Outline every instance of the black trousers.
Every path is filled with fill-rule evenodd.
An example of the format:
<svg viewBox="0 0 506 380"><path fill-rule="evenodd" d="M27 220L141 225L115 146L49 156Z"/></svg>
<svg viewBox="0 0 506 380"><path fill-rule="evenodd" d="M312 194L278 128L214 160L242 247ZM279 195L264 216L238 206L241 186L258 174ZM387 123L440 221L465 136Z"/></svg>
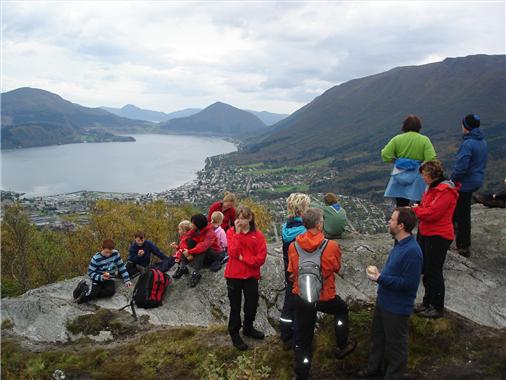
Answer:
<svg viewBox="0 0 506 380"><path fill-rule="evenodd" d="M338 296L331 300L327 301L319 301L315 303L309 303L303 300L298 295L293 295L294 304L295 326L295 372L298 379L307 379L311 368L312 352L312 343L314 335L314 330L316 321L317 311L334 315L335 337L337 347L341 349L347 345L348 341L349 326L348 317L348 308L346 303Z"/></svg>
<svg viewBox="0 0 506 380"><path fill-rule="evenodd" d="M241 310L242 294L244 294L244 329L249 329L253 327L253 323L255 319L259 299L258 284L258 280L254 278L242 279L238 279L226 278L228 296L230 303L230 313L229 317L228 330L231 335L238 334L241 327Z"/></svg>
<svg viewBox="0 0 506 380"><path fill-rule="evenodd" d="M221 267L221 261L224 256L224 252L215 252L210 249L205 252L199 254L193 255L193 258L190 262L185 256L181 256L181 260L180 265L184 267L189 264L193 269L193 271L198 273L204 266L207 266L214 272L218 271Z"/></svg>
<svg viewBox="0 0 506 380"><path fill-rule="evenodd" d="M154 268L158 269L163 272L167 272L169 270L173 267L175 263L175 259L172 255L166 259L150 265L146 268ZM130 261L126 262L126 267L130 277L132 278L133 277L143 270L143 267Z"/></svg>
<svg viewBox="0 0 506 380"><path fill-rule="evenodd" d="M102 282L92 282L92 287L88 292L80 301L80 303L87 302L91 300L99 298L112 297L115 293L115 282L112 280L106 280Z"/></svg>
<svg viewBox="0 0 506 380"><path fill-rule="evenodd" d="M398 197L394 199L396 199L396 207L402 207L409 206L410 204L410 200L405 198L399 197Z"/></svg>
<svg viewBox="0 0 506 380"><path fill-rule="evenodd" d="M288 266L288 255L284 253L283 255L285 272L285 292L284 301L281 313L280 320L280 333L282 341L286 342L293 338L294 326L294 310L293 299L294 295L292 293L293 283L289 278L290 274L287 270Z"/></svg>
<svg viewBox="0 0 506 380"><path fill-rule="evenodd" d="M471 208L472 192L459 192L459 196L454 213L453 220L455 228L456 238L456 245L458 249L468 249L471 245Z"/></svg>
<svg viewBox="0 0 506 380"><path fill-rule="evenodd" d="M384 380L402 379L406 370L408 357L408 322L409 316L396 314L389 312L376 303L372 326L372 334L367 369L371 371L381 371L384 375Z"/></svg>
<svg viewBox="0 0 506 380"><path fill-rule="evenodd" d="M418 241L423 253L423 284L425 291L423 299L423 304L427 306L432 305L441 312L444 308L445 286L443 272L443 268L447 252L451 244L451 240L445 239L439 236L428 236L418 235Z"/></svg>

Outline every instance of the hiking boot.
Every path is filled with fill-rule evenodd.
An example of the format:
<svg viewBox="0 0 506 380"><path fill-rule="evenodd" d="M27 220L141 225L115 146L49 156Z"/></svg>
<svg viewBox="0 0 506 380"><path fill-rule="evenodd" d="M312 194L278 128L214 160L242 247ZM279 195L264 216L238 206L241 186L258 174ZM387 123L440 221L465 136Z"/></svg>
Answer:
<svg viewBox="0 0 506 380"><path fill-rule="evenodd" d="M426 318L435 319L443 317L443 312L438 310L434 306L430 305L427 309L419 313L418 314L419 317Z"/></svg>
<svg viewBox="0 0 506 380"><path fill-rule="evenodd" d="M357 345L357 344L356 340L350 339L348 339L348 342L345 347L341 349L337 348L335 352L335 357L338 359L342 359L354 351Z"/></svg>
<svg viewBox="0 0 506 380"><path fill-rule="evenodd" d="M184 275L190 274L189 273L189 271L187 267L185 267L179 266L172 277L172 278L177 279L178 279Z"/></svg>
<svg viewBox="0 0 506 380"><path fill-rule="evenodd" d="M200 280L202 276L200 273L194 272L193 272L188 282L188 286L192 288L196 286Z"/></svg>
<svg viewBox="0 0 506 380"><path fill-rule="evenodd" d="M414 313L417 314L418 314L426 310L429 306L430 305L419 304L414 307Z"/></svg>
<svg viewBox="0 0 506 380"><path fill-rule="evenodd" d="M89 289L89 288L85 280L81 280L78 284L73 292L73 298L77 300L81 294L86 293Z"/></svg>
<svg viewBox="0 0 506 380"><path fill-rule="evenodd" d="M238 333L234 334L231 334L231 339L234 347L241 351L244 351L248 349L249 348L248 346L242 339Z"/></svg>
<svg viewBox="0 0 506 380"><path fill-rule="evenodd" d="M487 202L493 200L493 197L489 194L484 195L482 194L473 194L472 198L478 203L486 205L484 204Z"/></svg>
<svg viewBox="0 0 506 380"><path fill-rule="evenodd" d="M458 248L457 253L462 256L468 258L471 256L471 252L469 248Z"/></svg>
<svg viewBox="0 0 506 380"><path fill-rule="evenodd" d="M246 336L256 339L264 339L265 336L264 333L258 330L253 327L249 328L243 328L243 335Z"/></svg>

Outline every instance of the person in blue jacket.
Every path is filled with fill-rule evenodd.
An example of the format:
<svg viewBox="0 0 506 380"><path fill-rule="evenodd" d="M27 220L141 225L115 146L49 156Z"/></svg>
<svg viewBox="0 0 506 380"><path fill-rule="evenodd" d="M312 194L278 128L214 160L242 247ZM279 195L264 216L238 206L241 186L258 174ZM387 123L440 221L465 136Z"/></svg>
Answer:
<svg viewBox="0 0 506 380"><path fill-rule="evenodd" d="M381 274L375 266L367 267L367 277L378 284L377 297L372 325L372 334L370 350L367 366L356 373L359 378L366 378L384 375L384 379L401 379L406 371L408 358L408 319L413 312L416 295L420 280L423 261L422 251L416 240L411 233L417 222L416 214L409 208L403 207L395 209L389 221L389 232L395 239L395 243L388 257Z"/></svg>
<svg viewBox="0 0 506 380"><path fill-rule="evenodd" d="M156 268L164 272L168 271L175 263L175 257L168 257L151 241L145 239L145 234L141 231L137 231L134 235L135 240L131 245L129 249L128 261L127 262L126 267L130 276L132 277L136 275L144 269L150 266L151 257L152 253L161 260L151 266Z"/></svg>
<svg viewBox="0 0 506 380"><path fill-rule="evenodd" d="M454 183L460 183L461 187L459 191L459 196L455 210L453 219L456 231L456 245L459 254L465 257L470 257L471 235L471 214L470 207L473 193L481 187L484 181L488 150L484 135L480 128L480 117L475 114L468 114L462 121L463 141L457 153L456 160L451 178Z"/></svg>

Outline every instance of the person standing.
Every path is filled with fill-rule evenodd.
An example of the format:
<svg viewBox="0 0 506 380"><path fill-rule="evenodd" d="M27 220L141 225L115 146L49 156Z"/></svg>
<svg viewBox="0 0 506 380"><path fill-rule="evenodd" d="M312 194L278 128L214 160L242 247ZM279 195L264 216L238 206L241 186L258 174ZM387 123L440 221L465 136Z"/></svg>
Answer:
<svg viewBox="0 0 506 380"><path fill-rule="evenodd" d="M334 325L336 345L335 358L342 359L356 349L356 341L348 338L349 333L348 310L347 303L336 294L335 283L335 273L339 272L341 265L341 253L340 248L336 241L324 239L323 231L323 210L310 207L302 216L303 222L307 230L304 234L298 236L289 248L289 262L288 271L291 275L293 283L295 326L295 346L294 350L295 362L295 373L298 380L308 379L311 367L312 357L312 344L316 319L318 311L334 315ZM310 275L306 275L306 263L318 263L319 265L320 284Z"/></svg>
<svg viewBox="0 0 506 380"><path fill-rule="evenodd" d="M207 219L210 224L212 220L212 215L215 211L219 211L223 213L224 217L221 226L225 231L234 226L234 222L236 217L236 211L235 207L236 199L235 195L232 193L227 191L224 194L223 200L215 202L211 205L209 209Z"/></svg>
<svg viewBox="0 0 506 380"><path fill-rule="evenodd" d="M244 322L242 326L243 335L257 339L264 339L264 333L254 328L253 323L255 319L259 299L258 284L260 277L260 268L265 262L267 254L266 241L261 231L257 229L254 214L248 206L239 206L236 219L234 223L235 227L227 230L228 251L229 259L224 274L226 280L230 309L228 329L233 346L240 350L247 350L248 347L239 334L241 327L241 307L242 297L244 293Z"/></svg>
<svg viewBox="0 0 506 380"><path fill-rule="evenodd" d="M437 159L424 163L420 168L421 174L428 187L419 205L414 205L412 208L419 221L418 240L423 253L423 284L425 291L422 304L415 308L415 313L422 317L429 318L439 318L443 316L445 291L443 268L447 252L454 237L454 228L452 220L458 197L458 190L454 183L444 177L442 164Z"/></svg>
<svg viewBox="0 0 506 380"><path fill-rule="evenodd" d="M406 371L408 355L408 320L413 311L414 302L419 284L422 267L422 253L420 247L411 233L417 222L416 215L409 207L395 208L389 221L389 231L396 241L388 257L382 272L378 271L376 267L367 267L367 275L370 280L378 283L377 297L373 319L371 343L367 366L356 373L359 378L369 378L384 374L384 380L401 379Z"/></svg>
<svg viewBox="0 0 506 380"><path fill-rule="evenodd" d="M456 156L456 160L451 177L451 181L462 184L459 190L459 198L455 210L453 219L456 229L456 245L459 254L465 257L470 257L471 253L470 249L471 243L471 213L470 209L473 192L479 189L483 184L488 153L488 148L483 133L480 128L480 119L479 115L473 114L468 114L462 121L463 142L460 146Z"/></svg>
<svg viewBox="0 0 506 380"><path fill-rule="evenodd" d="M401 129L403 133L397 135L391 139L381 152L381 157L384 162L393 162L394 164L390 179L384 194L385 197L396 199L396 207L408 206L411 202L419 202L425 190L425 184L419 173L419 166L423 162L432 160L436 158L436 153L430 139L420 133L422 125L420 119L414 115L408 115L404 120Z"/></svg>

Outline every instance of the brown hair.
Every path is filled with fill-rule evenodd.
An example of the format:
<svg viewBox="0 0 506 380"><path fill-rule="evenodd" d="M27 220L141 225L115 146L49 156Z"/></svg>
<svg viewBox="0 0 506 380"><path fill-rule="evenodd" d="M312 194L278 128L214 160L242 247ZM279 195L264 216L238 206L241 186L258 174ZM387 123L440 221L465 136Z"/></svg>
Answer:
<svg viewBox="0 0 506 380"><path fill-rule="evenodd" d="M115 242L111 239L104 239L102 243L102 249L111 249L111 250L115 248Z"/></svg>
<svg viewBox="0 0 506 380"><path fill-rule="evenodd" d="M227 191L224 193L223 202L236 202L236 198L235 194Z"/></svg>
<svg viewBox="0 0 506 380"><path fill-rule="evenodd" d="M338 202L339 200L338 196L335 194L330 192L325 194L324 199L325 204L329 206L334 204Z"/></svg>
<svg viewBox="0 0 506 380"><path fill-rule="evenodd" d="M416 215L413 210L409 207L399 207L394 210L394 212L398 212L398 218L397 222L398 224L403 223L404 225L404 231L409 233L413 230L417 223L417 219Z"/></svg>
<svg viewBox="0 0 506 380"><path fill-rule="evenodd" d="M251 220L249 224L250 228L250 231L255 231L256 229L255 216L252 210L247 206L243 205L239 205L239 206L236 211L236 218L240 218L238 217L241 216L246 219L249 219L251 216Z"/></svg>
<svg viewBox="0 0 506 380"><path fill-rule="evenodd" d="M139 238L144 239L145 235L146 234L142 231L136 231L134 234L134 238Z"/></svg>
<svg viewBox="0 0 506 380"><path fill-rule="evenodd" d="M422 125L421 126L421 121L417 116L413 115L409 115L404 119L403 123L402 128L401 127L402 132L410 132L408 131L420 132Z"/></svg>
<svg viewBox="0 0 506 380"><path fill-rule="evenodd" d="M432 179L438 179L443 177L444 175L444 169L442 163L438 160L432 160L424 163L420 166L419 170L421 174L425 173L426 174Z"/></svg>

